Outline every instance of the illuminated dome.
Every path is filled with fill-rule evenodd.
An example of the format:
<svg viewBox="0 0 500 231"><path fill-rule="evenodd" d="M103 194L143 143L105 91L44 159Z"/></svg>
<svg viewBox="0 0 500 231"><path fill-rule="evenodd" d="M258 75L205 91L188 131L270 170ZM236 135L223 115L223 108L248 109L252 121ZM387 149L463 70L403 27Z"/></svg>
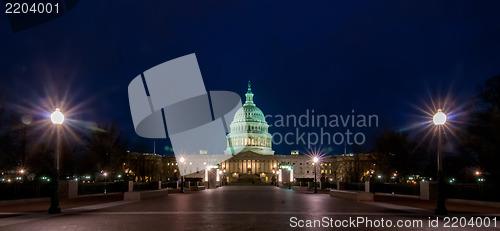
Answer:
<svg viewBox="0 0 500 231"><path fill-rule="evenodd" d="M251 90L251 85L249 81L247 93L245 94L246 98L245 104L237 111L231 124L230 127L231 132L227 136L227 148L224 154L236 154L245 151L252 151L259 154L272 155L275 153L272 149L272 137L268 131L269 126L265 120L265 117L263 113L255 104L253 100L254 95Z"/></svg>
<svg viewBox="0 0 500 231"><path fill-rule="evenodd" d="M247 100L246 101L242 108L241 108L237 111L235 115L232 123L245 122L254 122L263 123L267 124L265 120L265 117L262 111L257 107L256 106L253 101L253 95L251 91L250 86L249 89L246 95Z"/></svg>

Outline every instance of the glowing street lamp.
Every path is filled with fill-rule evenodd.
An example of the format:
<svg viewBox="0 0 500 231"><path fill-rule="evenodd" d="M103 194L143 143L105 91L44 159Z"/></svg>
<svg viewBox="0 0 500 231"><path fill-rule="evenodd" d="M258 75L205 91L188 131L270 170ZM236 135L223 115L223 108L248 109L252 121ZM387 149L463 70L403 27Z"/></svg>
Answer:
<svg viewBox="0 0 500 231"><path fill-rule="evenodd" d="M318 193L317 186L317 175L316 177L317 173L316 175L317 169L317 163L319 162L319 158L318 157L314 157L313 159L314 165L314 189L313 193L316 193L314 194Z"/></svg>
<svg viewBox="0 0 500 231"><path fill-rule="evenodd" d="M57 214L61 213L61 209L59 205L59 169L60 143L60 133L61 127L64 121L64 115L61 113L59 108L55 108L57 109L52 113L50 117L52 122L56 127L56 166L55 181L53 181L53 190L51 198L51 204L48 211L49 214Z"/></svg>
<svg viewBox="0 0 500 231"><path fill-rule="evenodd" d="M443 113L442 109L438 109L437 113L433 116L433 121L434 123L437 127L438 134L437 157L438 167L437 165L438 175L438 185L437 189L438 193L437 207L435 210L435 214L440 215L447 215L448 212L445 203L445 195L443 190L444 188L442 164L441 146L442 126L446 123L447 117L445 113Z"/></svg>
<svg viewBox="0 0 500 231"><path fill-rule="evenodd" d="M433 117L433 121L435 125L444 125L447 119L447 118L446 114L442 112L442 109L438 109L438 111Z"/></svg>
<svg viewBox="0 0 500 231"><path fill-rule="evenodd" d="M55 108L57 109L52 113L50 117L51 117L51 120L53 124L63 124L65 116L61 113L59 108Z"/></svg>
<svg viewBox="0 0 500 231"><path fill-rule="evenodd" d="M181 188L180 193L184 193L184 187L183 176L181 172L179 171L181 178ZM185 160L185 159L186 158L182 157L178 160L182 163L180 164L184 164Z"/></svg>

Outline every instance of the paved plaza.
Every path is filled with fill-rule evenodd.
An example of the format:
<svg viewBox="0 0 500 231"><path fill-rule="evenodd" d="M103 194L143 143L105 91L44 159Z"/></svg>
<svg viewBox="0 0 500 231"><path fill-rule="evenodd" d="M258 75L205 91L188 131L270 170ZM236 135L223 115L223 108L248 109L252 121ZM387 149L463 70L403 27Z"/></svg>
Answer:
<svg viewBox="0 0 500 231"><path fill-rule="evenodd" d="M16 210L16 206L0 207L0 230L139 230L143 231L148 230L292 230L301 228L290 227L295 225L299 226L301 219L306 226L307 220L321 220L325 217L340 220L358 219L358 217L375 220L390 220L395 224L399 220L412 222L417 219L423 222L424 227L403 227L399 230L447 230L442 228L427 228L429 217L435 219L431 210L400 205L393 203L369 202L358 202L330 197L326 194L313 194L309 192L301 192L269 186L226 186L221 188L194 192L189 191L185 194L173 193L165 197L140 201L125 201L113 199L109 201L99 201L94 204L87 204L80 202L77 207L62 203L63 213L59 215L50 215L32 208L29 212L23 212ZM343 228L347 230L373 230L364 226ZM464 216L468 217L475 214L450 214L450 216ZM399 228L392 227L384 230L395 230ZM495 230L494 228L482 229L477 230ZM457 230L455 227L448 230ZM385 228L377 228L378 231ZM337 230L339 228L328 228Z"/></svg>

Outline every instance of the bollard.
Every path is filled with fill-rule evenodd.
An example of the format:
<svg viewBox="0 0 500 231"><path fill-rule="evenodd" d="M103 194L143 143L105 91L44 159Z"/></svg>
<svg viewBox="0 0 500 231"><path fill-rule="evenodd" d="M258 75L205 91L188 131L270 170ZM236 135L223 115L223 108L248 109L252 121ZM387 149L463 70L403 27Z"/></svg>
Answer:
<svg viewBox="0 0 500 231"><path fill-rule="evenodd" d="M132 192L133 190L133 181L128 181L128 192Z"/></svg>

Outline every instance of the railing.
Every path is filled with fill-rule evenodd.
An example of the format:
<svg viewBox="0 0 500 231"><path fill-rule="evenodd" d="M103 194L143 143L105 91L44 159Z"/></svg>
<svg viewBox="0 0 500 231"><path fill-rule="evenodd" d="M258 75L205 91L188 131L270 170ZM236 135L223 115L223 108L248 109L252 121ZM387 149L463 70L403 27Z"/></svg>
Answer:
<svg viewBox="0 0 500 231"><path fill-rule="evenodd" d="M374 187L373 188L373 189L369 190L373 192L378 192L395 194L414 195L419 196L420 194L420 184L404 184L384 183L377 183L373 184L374 183L370 184L370 188Z"/></svg>
<svg viewBox="0 0 500 231"><path fill-rule="evenodd" d="M177 188L177 182L162 182L162 188L175 188L173 189ZM180 186L180 181L179 183L179 188Z"/></svg>
<svg viewBox="0 0 500 231"><path fill-rule="evenodd" d="M97 182L93 183L78 183L78 194L81 195L94 194L105 193L118 192L122 192L126 191L126 186L127 188L126 182Z"/></svg>
<svg viewBox="0 0 500 231"><path fill-rule="evenodd" d="M492 184L476 184L478 183L472 184L457 184L449 184L447 188L446 193L448 198L463 199L471 200L494 201L499 202L500 200L499 194L500 186Z"/></svg>
<svg viewBox="0 0 500 231"><path fill-rule="evenodd" d="M158 183L157 181L155 182L134 182L133 185L133 191L150 190L154 190L158 189Z"/></svg>
<svg viewBox="0 0 500 231"><path fill-rule="evenodd" d="M470 200L491 201L500 202L500 197L498 196L500 191L500 186L492 184L462 184L455 183L451 184L445 184L445 194L447 198L461 199ZM409 195L420 196L420 184L405 184L383 183L378 183L370 182L370 192L375 192L396 194ZM345 189L348 190L365 191L365 183L345 183Z"/></svg>
<svg viewBox="0 0 500 231"><path fill-rule="evenodd" d="M325 187L323 188L337 189L337 183L332 181L328 181L325 183Z"/></svg>
<svg viewBox="0 0 500 231"><path fill-rule="evenodd" d="M365 191L365 183L345 183L345 189L347 190L364 191Z"/></svg>
<svg viewBox="0 0 500 231"><path fill-rule="evenodd" d="M16 183L0 183L0 200L8 200L23 199L32 198L49 197L51 194L51 186L49 182L28 182Z"/></svg>

